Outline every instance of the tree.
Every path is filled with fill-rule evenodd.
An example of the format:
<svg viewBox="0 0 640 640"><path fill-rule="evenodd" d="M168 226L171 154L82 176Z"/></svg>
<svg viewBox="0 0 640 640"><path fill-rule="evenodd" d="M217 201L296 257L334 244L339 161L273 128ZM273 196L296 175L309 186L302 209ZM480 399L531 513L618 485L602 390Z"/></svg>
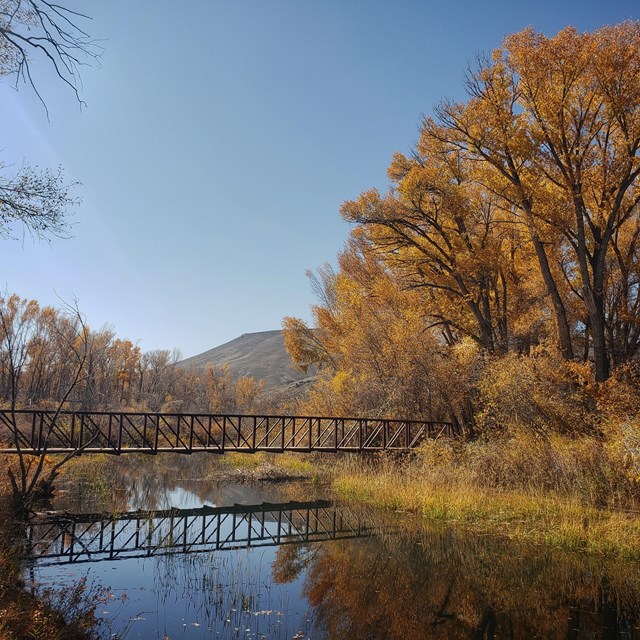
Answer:
<svg viewBox="0 0 640 640"><path fill-rule="evenodd" d="M495 195L487 192L474 176L475 167L455 148L423 140L412 159L397 153L389 169L393 187L387 195L381 197L376 190L363 193L358 200L346 202L342 208L343 217L360 225L371 245L397 277L400 285L418 291L423 301L423 315L430 319L430 327L440 327L445 342L452 344L462 336L470 337L489 353L504 353L509 349L514 332L528 315L528 326L535 326L534 317L539 306L539 296L536 287L523 288L522 282L530 252L523 242L512 214ZM521 330L517 337L529 343L534 336L523 336Z"/></svg>
<svg viewBox="0 0 640 640"><path fill-rule="evenodd" d="M52 69L55 75L71 89L79 102L80 67L97 60L102 50L78 24L88 17L47 0L0 0L0 77L14 77L16 90L21 82L28 84L41 101L48 116L47 107L35 81L32 67L34 60L39 58ZM25 164L16 172L0 160L0 236L13 237L16 224L39 238L54 236L66 237L68 233L66 210L78 201L69 194L77 183L65 181L62 170L42 171Z"/></svg>
<svg viewBox="0 0 640 640"><path fill-rule="evenodd" d="M316 326L312 329L299 319L285 318L283 325L286 347L295 365L302 367L316 365L320 370L320 375L310 392L302 411L319 415L359 414L439 419L449 418L459 426L470 424L470 417L465 407L465 375L451 355L440 335L430 325L431 321L425 314L422 291L404 287L366 237L357 230L338 259L340 269L335 273L323 266L314 286L320 302L312 310ZM455 389L445 384L455 370L459 383Z"/></svg>
<svg viewBox="0 0 640 640"><path fill-rule="evenodd" d="M591 411L593 398L580 389L600 390L613 371L633 372L640 364L640 22L627 22L582 35L570 27L549 38L528 29L508 37L491 57L480 57L468 76L466 102L445 101L423 122L418 142L410 155L395 154L388 170L390 189L383 194L373 188L342 204L342 216L354 226L348 248L340 255L337 273L325 267L314 281L320 303L313 308L314 327L294 318L284 319L285 343L295 363L303 369L313 363L322 370L318 381L310 390L306 406L318 411L387 413L448 418L473 432L474 418L486 414L489 396L502 398L504 388L517 391L528 416L538 399L545 427L566 430L568 422L551 406L568 407L574 417L576 399L582 398L584 411ZM527 390L537 388L537 400L518 387L519 375L528 373ZM514 422L510 406L502 423ZM504 368L513 375L496 376Z"/></svg>
<svg viewBox="0 0 640 640"><path fill-rule="evenodd" d="M486 187L512 204L527 230L555 312L561 346L566 358L574 357L572 335L581 326L589 340L597 382L607 380L618 337L606 303L613 300L612 254L616 254L621 277L629 276L628 257L629 244L620 249L618 240L633 238L638 227L640 157L640 23L631 21L583 35L568 27L549 39L530 28L506 38L503 49L495 52L491 60L481 59L467 83L471 99L465 104L443 103L437 111L438 120L425 119L423 137L451 144L487 169ZM637 286L635 276L617 302L626 305L621 314L626 320L636 311ZM576 303L581 317L572 319L568 308ZM569 285L563 294L561 278Z"/></svg>
<svg viewBox="0 0 640 640"><path fill-rule="evenodd" d="M9 422L3 425L9 429L9 439L17 453L18 465L17 470L7 467L15 504L19 510L28 510L35 498L49 495L59 469L73 457L79 454L81 450L63 456L54 463L50 463L48 456L49 438L57 430L63 427L61 413L67 401L87 374L86 366L92 350L89 330L76 306L68 306L61 312L48 308L41 308L36 301L30 301L11 295L0 298L0 378L11 410ZM42 371L44 366L49 369L46 376L53 404L53 414L41 438L39 453L24 452L22 436L17 410L24 396L26 382L33 378L31 371ZM82 448L91 445L91 438Z"/></svg>
<svg viewBox="0 0 640 640"><path fill-rule="evenodd" d="M32 66L34 56L38 57L51 67L60 80L70 88L79 102L83 104L79 94L80 74L80 67L97 61L102 52L102 47L97 44L80 25L80 21L89 19L88 16L47 0L0 0L0 76L13 76L17 87L20 81L28 84L37 95L46 110L46 105L34 80Z"/></svg>
<svg viewBox="0 0 640 640"><path fill-rule="evenodd" d="M640 303L638 261L640 226L640 22L627 22L583 35L568 27L550 39L528 28L505 39L503 49L495 51L491 59L481 57L467 80L468 102L442 102L434 117L424 119L419 142L411 158L397 153L388 171L393 185L387 195L372 190L343 205L343 217L357 225L405 287L424 289L424 313L442 328L450 344L461 335L472 337L488 354L501 354L555 336L565 360L578 357L577 343L584 342L583 358L593 360L595 381L605 382L614 366L635 357L640 348ZM555 333L546 318L555 319Z"/></svg>
<svg viewBox="0 0 640 640"><path fill-rule="evenodd" d="M52 236L64 238L68 237L68 229L69 225L66 213L69 207L77 204L78 200L70 195L72 187L79 183L66 183L61 168L54 173L46 170L41 172L25 164L15 175L8 174L6 165L0 161L0 236L7 238L15 237L17 224L37 238L42 239Z"/></svg>

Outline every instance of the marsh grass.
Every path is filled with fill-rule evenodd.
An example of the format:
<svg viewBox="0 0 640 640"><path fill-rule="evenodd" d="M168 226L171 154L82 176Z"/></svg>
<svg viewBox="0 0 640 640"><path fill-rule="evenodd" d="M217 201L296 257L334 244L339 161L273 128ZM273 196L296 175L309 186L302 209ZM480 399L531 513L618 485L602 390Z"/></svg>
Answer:
<svg viewBox="0 0 640 640"><path fill-rule="evenodd" d="M220 475L231 475L239 479L254 480L283 479L300 479L312 477L317 471L317 467L312 459L314 457L296 453L281 453L275 454L263 452L253 454L237 453L227 453L222 456L216 456L209 466L208 477L214 479Z"/></svg>
<svg viewBox="0 0 640 640"><path fill-rule="evenodd" d="M80 456L75 458L67 464L62 473L63 486L67 488L72 485L76 491L89 495L98 500L104 500L110 496L113 490L113 480L118 462L114 457L103 454L95 454L88 456Z"/></svg>
<svg viewBox="0 0 640 640"><path fill-rule="evenodd" d="M464 443L443 441L427 443L411 460L392 461L381 458L366 462L354 457L343 459L332 471L333 490L345 498L395 511L411 511L435 523L442 523L482 533L503 535L515 540L525 540L570 550L640 559L640 511L638 507L636 481L627 475L625 467L605 445L591 438L573 439L558 437L543 440L523 434L504 441Z"/></svg>

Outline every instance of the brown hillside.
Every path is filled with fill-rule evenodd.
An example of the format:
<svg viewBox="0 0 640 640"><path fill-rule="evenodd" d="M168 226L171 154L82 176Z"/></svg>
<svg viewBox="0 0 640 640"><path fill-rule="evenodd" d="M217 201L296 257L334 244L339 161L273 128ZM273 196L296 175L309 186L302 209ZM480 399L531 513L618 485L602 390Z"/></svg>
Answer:
<svg viewBox="0 0 640 640"><path fill-rule="evenodd" d="M257 380L264 380L266 390L282 390L300 384L312 377L307 374L294 370L289 356L284 347L283 335L280 330L246 333L231 341L189 358L182 360L178 365L187 368L204 368L209 365L220 366L227 364L234 377L245 376L252 376Z"/></svg>

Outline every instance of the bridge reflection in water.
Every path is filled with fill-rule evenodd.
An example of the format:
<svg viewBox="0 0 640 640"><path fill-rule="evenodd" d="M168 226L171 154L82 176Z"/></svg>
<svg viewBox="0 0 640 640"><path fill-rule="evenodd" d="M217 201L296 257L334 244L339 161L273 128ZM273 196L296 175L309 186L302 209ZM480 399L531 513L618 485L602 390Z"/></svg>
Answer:
<svg viewBox="0 0 640 640"><path fill-rule="evenodd" d="M328 501L320 500L311 502L264 503L259 505L236 505L229 507L210 507L128 512L120 514L49 514L33 520L28 526L26 533L31 558L41 566L166 555L317 542L321 541L367 537L373 535L374 529L365 525L347 507L337 506Z"/></svg>

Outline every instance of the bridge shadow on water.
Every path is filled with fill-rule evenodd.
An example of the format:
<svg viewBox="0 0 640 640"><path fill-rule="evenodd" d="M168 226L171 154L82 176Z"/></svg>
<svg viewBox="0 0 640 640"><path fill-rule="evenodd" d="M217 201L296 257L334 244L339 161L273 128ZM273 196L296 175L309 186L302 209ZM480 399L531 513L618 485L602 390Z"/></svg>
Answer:
<svg viewBox="0 0 640 640"><path fill-rule="evenodd" d="M92 514L53 513L37 517L28 524L25 534L27 557L42 566L136 558L164 555L198 553L327 541L369 537L374 534L374 528L366 525L349 509L325 500L307 502L295 501L219 507L205 506L191 509L145 510L113 514L96 513Z"/></svg>

